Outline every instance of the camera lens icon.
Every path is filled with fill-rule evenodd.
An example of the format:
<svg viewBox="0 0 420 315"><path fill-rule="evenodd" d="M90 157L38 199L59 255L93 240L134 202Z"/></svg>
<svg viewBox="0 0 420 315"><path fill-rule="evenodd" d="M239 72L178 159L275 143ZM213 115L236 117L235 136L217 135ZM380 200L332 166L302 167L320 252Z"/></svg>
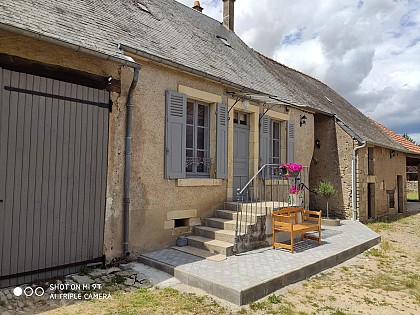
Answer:
<svg viewBox="0 0 420 315"><path fill-rule="evenodd" d="M22 288L18 287L15 287L13 291L14 295L18 297L21 296L23 292Z"/></svg>
<svg viewBox="0 0 420 315"><path fill-rule="evenodd" d="M13 291L14 295L18 297L22 295L23 293L26 297L30 297L34 295L38 297L40 297L44 295L45 291L42 287L38 287L34 288L28 286L23 289L19 287L16 287Z"/></svg>

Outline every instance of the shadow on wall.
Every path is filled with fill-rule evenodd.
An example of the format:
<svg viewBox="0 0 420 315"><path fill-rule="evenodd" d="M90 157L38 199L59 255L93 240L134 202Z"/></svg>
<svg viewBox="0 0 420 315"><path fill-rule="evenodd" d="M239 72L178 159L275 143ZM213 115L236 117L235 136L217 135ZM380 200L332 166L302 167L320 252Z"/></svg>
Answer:
<svg viewBox="0 0 420 315"><path fill-rule="evenodd" d="M350 196L344 196L342 188L342 180L338 147L338 142L335 123L332 117L317 114L314 121L315 125L315 145L313 157L310 168L310 190L313 191L317 189L321 181L332 183L337 192L335 196L331 197L329 201L329 213L330 217L335 217L343 219L346 217L345 204L345 199L350 200ZM326 199L311 191L310 196L310 209L323 211L323 216L326 216ZM342 166L344 172L351 172L343 166ZM351 176L350 182L345 184L351 185ZM343 180L345 181L344 175ZM349 163L351 164L351 159Z"/></svg>

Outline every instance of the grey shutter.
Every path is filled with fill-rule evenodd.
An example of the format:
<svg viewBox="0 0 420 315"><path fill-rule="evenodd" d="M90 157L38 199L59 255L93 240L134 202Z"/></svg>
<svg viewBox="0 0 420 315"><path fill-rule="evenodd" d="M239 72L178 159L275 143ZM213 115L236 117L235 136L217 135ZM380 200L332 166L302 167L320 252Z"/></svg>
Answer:
<svg viewBox="0 0 420 315"><path fill-rule="evenodd" d="M166 91L166 122L165 145L165 178L170 179L185 178L186 172L186 113L187 95L171 91Z"/></svg>
<svg viewBox="0 0 420 315"><path fill-rule="evenodd" d="M290 163L294 162L295 160L295 126L294 122L288 121L287 126L287 162Z"/></svg>
<svg viewBox="0 0 420 315"><path fill-rule="evenodd" d="M216 178L223 179L227 179L228 167L227 163L228 157L227 151L228 149L228 112L227 105L221 103L217 103L217 122L216 131L217 135L216 136L217 140L216 146L217 144L216 155Z"/></svg>
<svg viewBox="0 0 420 315"><path fill-rule="evenodd" d="M259 132L260 140L260 147L259 145L260 151L260 168L264 166L266 164L270 164L271 148L270 138L271 130L271 119L269 116L265 115L261 117L260 122L260 128ZM261 176L263 177L268 172L261 172Z"/></svg>

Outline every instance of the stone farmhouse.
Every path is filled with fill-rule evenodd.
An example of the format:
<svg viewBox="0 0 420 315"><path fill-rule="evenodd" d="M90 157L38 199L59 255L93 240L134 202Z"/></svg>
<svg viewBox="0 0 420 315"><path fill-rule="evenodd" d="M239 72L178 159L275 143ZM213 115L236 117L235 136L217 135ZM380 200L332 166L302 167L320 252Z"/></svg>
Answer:
<svg viewBox="0 0 420 315"><path fill-rule="evenodd" d="M224 0L223 24L203 14L199 5L189 8L173 0L36 1L3 0L0 7L0 287L61 275L78 270L82 265L99 263L171 246L179 236L200 228L227 201L235 201L237 192L266 164L293 162L303 164L305 183L313 190L320 181L331 181L339 192L330 203L333 213L341 218L366 220L382 215L405 211L405 170L407 163L419 164L419 158L322 82L278 63L249 48L234 32L234 0ZM218 218L189 240L197 246L213 251L230 250L229 241L211 240L217 235L232 237L229 218ZM324 207L323 201L312 193L305 205L317 210Z"/></svg>

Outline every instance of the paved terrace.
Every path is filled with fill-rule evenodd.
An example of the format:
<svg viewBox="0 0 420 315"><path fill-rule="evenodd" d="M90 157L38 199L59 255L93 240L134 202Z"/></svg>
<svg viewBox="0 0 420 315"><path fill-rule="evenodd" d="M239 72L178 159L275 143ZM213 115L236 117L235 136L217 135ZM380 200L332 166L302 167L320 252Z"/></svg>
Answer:
<svg viewBox="0 0 420 315"><path fill-rule="evenodd" d="M139 257L141 262L175 276L181 281L189 285L200 288L213 295L238 305L244 305L268 295L277 290L292 283L302 280L321 271L332 267L359 254L380 242L380 236L359 222L349 221L342 221L342 225L338 227L323 227L322 232L322 242L319 246L315 241L305 240L296 244L296 251L293 255L288 250L267 248L255 250L229 257L225 260L217 262L208 260L173 249L166 249L145 254Z"/></svg>

